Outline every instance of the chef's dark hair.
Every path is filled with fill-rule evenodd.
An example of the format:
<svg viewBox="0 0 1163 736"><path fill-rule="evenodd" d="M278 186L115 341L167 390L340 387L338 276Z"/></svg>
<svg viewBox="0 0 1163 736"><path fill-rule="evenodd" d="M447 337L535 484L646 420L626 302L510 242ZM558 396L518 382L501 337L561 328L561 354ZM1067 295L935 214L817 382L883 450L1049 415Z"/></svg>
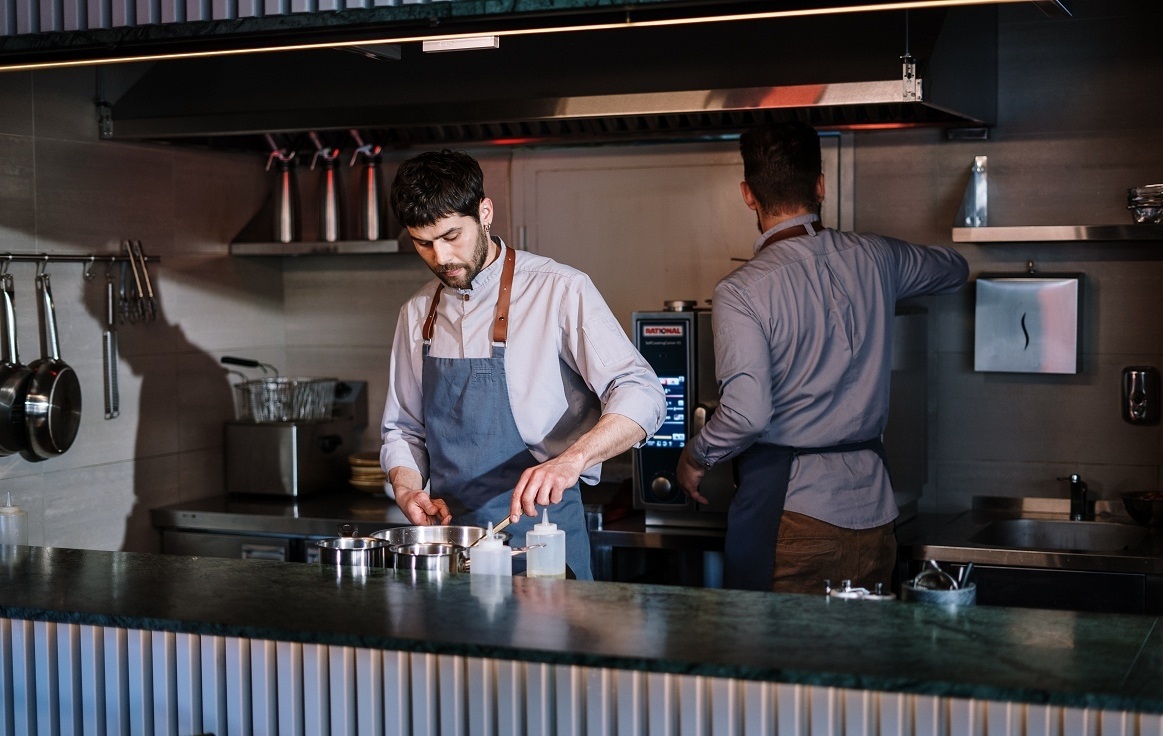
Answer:
<svg viewBox="0 0 1163 736"><path fill-rule="evenodd" d="M777 215L803 209L815 212L819 207L816 187L821 168L821 153L818 133L813 127L798 121L765 124L743 133L740 138L740 150L744 165L744 178L764 212Z"/></svg>
<svg viewBox="0 0 1163 736"><path fill-rule="evenodd" d="M482 171L477 161L466 153L445 149L438 152L426 152L404 162L398 169L393 182L390 203L397 220L406 228L427 226L446 216L462 215L471 217L479 222L479 205L484 196Z"/></svg>

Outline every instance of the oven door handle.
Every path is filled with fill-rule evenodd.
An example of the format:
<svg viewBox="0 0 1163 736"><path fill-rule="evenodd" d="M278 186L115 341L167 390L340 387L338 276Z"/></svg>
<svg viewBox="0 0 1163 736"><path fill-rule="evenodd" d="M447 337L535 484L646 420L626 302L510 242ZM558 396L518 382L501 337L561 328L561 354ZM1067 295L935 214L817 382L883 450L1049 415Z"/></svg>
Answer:
<svg viewBox="0 0 1163 736"><path fill-rule="evenodd" d="M694 410L692 417L691 432L691 437L695 436L701 431L703 427L718 407L718 402L711 402L698 404Z"/></svg>

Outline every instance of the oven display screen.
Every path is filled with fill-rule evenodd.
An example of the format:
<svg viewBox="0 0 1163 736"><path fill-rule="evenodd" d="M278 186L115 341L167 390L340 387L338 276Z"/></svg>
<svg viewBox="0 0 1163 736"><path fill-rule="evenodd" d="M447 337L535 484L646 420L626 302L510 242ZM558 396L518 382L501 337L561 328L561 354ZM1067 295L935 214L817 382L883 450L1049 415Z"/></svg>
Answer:
<svg viewBox="0 0 1163 736"><path fill-rule="evenodd" d="M672 448L681 448L685 446L687 420L686 393L686 377L681 375L673 376L659 376L664 389L666 398L666 414L662 425L652 438L644 444L649 447Z"/></svg>

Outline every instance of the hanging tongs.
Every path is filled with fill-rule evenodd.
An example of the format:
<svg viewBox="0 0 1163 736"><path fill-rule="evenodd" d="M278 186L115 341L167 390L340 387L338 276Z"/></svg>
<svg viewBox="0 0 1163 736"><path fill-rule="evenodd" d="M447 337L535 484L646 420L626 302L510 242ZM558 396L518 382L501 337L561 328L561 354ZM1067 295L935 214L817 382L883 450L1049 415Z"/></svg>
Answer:
<svg viewBox="0 0 1163 736"><path fill-rule="evenodd" d="M140 268L141 274L145 287L143 313L145 318L151 321L156 321L158 309L158 305L155 296L146 260L140 240L132 242Z"/></svg>

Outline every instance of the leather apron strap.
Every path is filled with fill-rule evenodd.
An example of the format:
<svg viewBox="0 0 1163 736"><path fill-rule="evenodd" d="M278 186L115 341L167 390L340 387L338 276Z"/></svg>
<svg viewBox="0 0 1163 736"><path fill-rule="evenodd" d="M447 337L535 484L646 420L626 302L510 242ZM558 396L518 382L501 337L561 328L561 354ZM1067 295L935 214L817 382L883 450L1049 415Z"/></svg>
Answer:
<svg viewBox="0 0 1163 736"><path fill-rule="evenodd" d="M511 298L513 277L515 269L515 250L510 247L505 247L505 258L502 268L500 286L493 324L492 339L494 343L507 343L508 318ZM422 327L422 337L425 342L432 340L440 296L445 284L439 283L431 305Z"/></svg>
<svg viewBox="0 0 1163 736"><path fill-rule="evenodd" d="M780 240L807 235L814 235L822 230L821 224L818 220L807 224L813 226L812 230L806 225L796 225L777 232L768 237L760 247L757 252Z"/></svg>
<svg viewBox="0 0 1163 736"><path fill-rule="evenodd" d="M775 553L779 527L789 484L792 461L802 454L824 454L873 450L885 462L883 441L879 438L824 447L804 448L782 445L755 443L737 458L739 482L728 512L728 530L725 543L724 568L724 588L771 591L775 567Z"/></svg>

